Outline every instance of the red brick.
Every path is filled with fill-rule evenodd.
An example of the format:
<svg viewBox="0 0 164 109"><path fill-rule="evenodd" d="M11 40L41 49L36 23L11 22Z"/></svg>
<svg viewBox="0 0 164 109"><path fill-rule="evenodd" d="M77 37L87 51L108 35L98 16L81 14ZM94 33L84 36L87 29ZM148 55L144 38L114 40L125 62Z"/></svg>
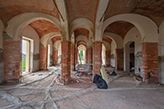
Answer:
<svg viewBox="0 0 164 109"><path fill-rule="evenodd" d="M40 48L40 59L39 63L41 64L39 64L40 70L47 70L47 48Z"/></svg>
<svg viewBox="0 0 164 109"><path fill-rule="evenodd" d="M110 56L111 52L110 51L106 51L106 65L109 66L110 66Z"/></svg>
<svg viewBox="0 0 164 109"><path fill-rule="evenodd" d="M143 80L147 80L147 82L158 82L158 73L159 69L158 60L158 44L156 43L142 43L143 60ZM148 80L148 73L152 74L151 75L151 76Z"/></svg>
<svg viewBox="0 0 164 109"><path fill-rule="evenodd" d="M71 44L71 58L70 56L71 62L71 70L74 71L75 71L75 49L74 44Z"/></svg>
<svg viewBox="0 0 164 109"><path fill-rule="evenodd" d="M58 63L58 50L54 50L53 53L53 64L55 67Z"/></svg>
<svg viewBox="0 0 164 109"><path fill-rule="evenodd" d="M22 60L21 55L21 41L5 41L4 50L4 65L5 63L4 68L4 81L10 81L14 82L19 81L19 79L21 75L21 58Z"/></svg>
<svg viewBox="0 0 164 109"><path fill-rule="evenodd" d="M70 83L71 78L70 75L70 42L68 41L63 41L61 42L62 46L62 60L61 69L62 67L61 71L62 69L61 73L61 77L60 78L61 82L64 82L65 85Z"/></svg>
<svg viewBox="0 0 164 109"><path fill-rule="evenodd" d="M102 55L101 53L102 51L102 42L100 41L95 41L97 42L93 42L93 78L95 74L101 75L100 74L100 70L102 62L102 57L101 59Z"/></svg>
<svg viewBox="0 0 164 109"><path fill-rule="evenodd" d="M117 49L115 50L116 54L116 70L123 71L123 49Z"/></svg>

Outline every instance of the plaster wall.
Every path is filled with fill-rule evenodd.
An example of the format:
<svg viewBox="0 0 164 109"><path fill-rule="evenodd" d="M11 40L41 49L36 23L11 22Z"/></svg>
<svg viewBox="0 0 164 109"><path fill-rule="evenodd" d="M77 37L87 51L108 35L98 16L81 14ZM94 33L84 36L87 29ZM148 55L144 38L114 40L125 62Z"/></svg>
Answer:
<svg viewBox="0 0 164 109"><path fill-rule="evenodd" d="M3 56L4 52L3 54L3 33L2 35L4 27L4 26L2 21L0 19L0 84L3 80L4 76L4 62L3 58L4 60Z"/></svg>
<svg viewBox="0 0 164 109"><path fill-rule="evenodd" d="M33 52L33 67L32 72L38 71L39 69L39 41L40 43L39 39L40 40L38 35L36 31L30 26L28 26L30 25L26 26L22 33L22 37L23 35L24 37L32 39L34 44L33 49L34 49Z"/></svg>
<svg viewBox="0 0 164 109"><path fill-rule="evenodd" d="M106 49L103 43L102 46L102 63L104 66L106 62L105 58L106 60Z"/></svg>
<svg viewBox="0 0 164 109"><path fill-rule="evenodd" d="M105 32L103 35L104 36L106 36L110 38L114 41L115 44L117 49L122 49L123 47L123 42L124 42L121 36L118 35L114 33Z"/></svg>
<svg viewBox="0 0 164 109"><path fill-rule="evenodd" d="M142 65L141 67L142 63L142 54L139 52L143 52L142 51L141 36L140 33L136 27L134 27L130 30L129 30L124 39L124 69L125 71L129 71L129 63L130 59L129 57L129 53L131 53L131 51L134 51L130 49L129 46L131 42L135 42L134 52L135 56L135 74L140 75L142 75Z"/></svg>
<svg viewBox="0 0 164 109"><path fill-rule="evenodd" d="M50 54L47 55L50 55L50 64L49 65L51 66L53 62L53 45L52 40L49 40L48 43L50 46Z"/></svg>
<svg viewBox="0 0 164 109"><path fill-rule="evenodd" d="M52 16L47 14L39 13L32 12L30 13L24 13L16 16L10 19L7 23L8 25L6 29L7 34L15 40L19 40L22 32L27 25L34 21L39 20L47 20L55 24L59 29L60 31L60 21L56 18Z"/></svg>
<svg viewBox="0 0 164 109"><path fill-rule="evenodd" d="M61 47L61 42L58 47L58 64L62 63L61 62L61 54L62 56Z"/></svg>
<svg viewBox="0 0 164 109"><path fill-rule="evenodd" d="M83 35L79 35L78 37L77 35L76 42L77 42L81 40L85 41L86 43L86 45L88 45L88 41L87 37Z"/></svg>
<svg viewBox="0 0 164 109"><path fill-rule="evenodd" d="M0 19L0 48L3 48L3 33L2 35L4 27L4 26L2 21Z"/></svg>
<svg viewBox="0 0 164 109"><path fill-rule="evenodd" d="M158 49L159 55L159 82L163 83L164 85L164 66L163 68L164 64L164 21L163 21L159 28L159 43L158 47L159 51Z"/></svg>
<svg viewBox="0 0 164 109"><path fill-rule="evenodd" d="M115 57L116 59L115 55L116 57L115 52L116 46L114 41L112 39L111 46L111 66L114 67L115 67Z"/></svg>
<svg viewBox="0 0 164 109"><path fill-rule="evenodd" d="M107 41L103 41L103 43L106 49L106 51L110 51L111 47L109 43Z"/></svg>

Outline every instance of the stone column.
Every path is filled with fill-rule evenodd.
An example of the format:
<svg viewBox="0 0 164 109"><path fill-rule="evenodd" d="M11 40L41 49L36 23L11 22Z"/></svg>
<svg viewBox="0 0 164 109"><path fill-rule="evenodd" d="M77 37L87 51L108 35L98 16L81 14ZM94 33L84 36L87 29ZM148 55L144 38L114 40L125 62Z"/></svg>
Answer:
<svg viewBox="0 0 164 109"><path fill-rule="evenodd" d="M108 49L106 52L106 65L109 66L110 66L110 55L111 53Z"/></svg>
<svg viewBox="0 0 164 109"><path fill-rule="evenodd" d="M116 54L116 70L123 71L124 66L123 63L123 49L117 49L115 50Z"/></svg>
<svg viewBox="0 0 164 109"><path fill-rule="evenodd" d="M75 47L74 43L71 43L71 70L74 71L75 71L75 48L74 45Z"/></svg>
<svg viewBox="0 0 164 109"><path fill-rule="evenodd" d="M40 47L40 59L39 64L40 70L47 70L47 48L45 47Z"/></svg>
<svg viewBox="0 0 164 109"><path fill-rule="evenodd" d="M70 83L70 78L71 80L70 73L70 42L68 41L63 41L61 42L62 46L62 63L61 68L62 66L61 71L62 69L61 74L61 76L60 81L65 84L65 85Z"/></svg>
<svg viewBox="0 0 164 109"><path fill-rule="evenodd" d="M22 58L21 49L22 43L21 45L22 41L20 40L18 41L5 41L4 48L4 81L9 82L15 82L19 81L19 79L21 75L22 66L21 63Z"/></svg>
<svg viewBox="0 0 164 109"><path fill-rule="evenodd" d="M57 51L54 47L53 54L53 64L55 67L58 63L58 49Z"/></svg>
<svg viewBox="0 0 164 109"><path fill-rule="evenodd" d="M100 74L100 70L102 63L102 42L100 41L95 41L97 42L93 42L93 78L95 74L101 75Z"/></svg>
<svg viewBox="0 0 164 109"><path fill-rule="evenodd" d="M158 82L158 73L159 69L158 58L158 43L142 43L143 60L143 80L147 82Z"/></svg>

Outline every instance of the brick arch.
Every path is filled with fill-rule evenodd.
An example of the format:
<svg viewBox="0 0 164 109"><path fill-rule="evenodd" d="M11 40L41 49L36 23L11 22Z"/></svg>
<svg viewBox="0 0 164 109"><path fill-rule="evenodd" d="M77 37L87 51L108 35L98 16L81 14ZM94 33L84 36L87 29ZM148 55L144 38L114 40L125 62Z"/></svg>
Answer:
<svg viewBox="0 0 164 109"><path fill-rule="evenodd" d="M84 41L86 45L88 45L88 41L87 37L83 35L79 35L78 37L77 35L76 42L83 41Z"/></svg>
<svg viewBox="0 0 164 109"><path fill-rule="evenodd" d="M83 35L87 37L88 40L89 38L89 30L88 30L85 28L79 28L74 31L75 39L80 35Z"/></svg>
<svg viewBox="0 0 164 109"><path fill-rule="evenodd" d="M57 26L53 23L49 21L45 20L37 20L32 22L29 24L33 29L34 27L34 30L38 33L39 37L40 38L46 34L53 32L60 32L60 31Z"/></svg>
<svg viewBox="0 0 164 109"><path fill-rule="evenodd" d="M70 34L72 34L75 30L80 28L84 28L88 30L92 37L94 37L94 27L93 23L89 20L85 18L75 18L77 19L73 20L70 26Z"/></svg>
<svg viewBox="0 0 164 109"><path fill-rule="evenodd" d="M79 40L77 43L77 45L81 45L78 43L82 43L86 46L87 43L83 40Z"/></svg>
<svg viewBox="0 0 164 109"><path fill-rule="evenodd" d="M105 36L113 40L116 46L116 48L121 48L122 50L123 46L123 41L122 37L116 34L112 33L109 33L107 32L103 34L103 38Z"/></svg>
<svg viewBox="0 0 164 109"><path fill-rule="evenodd" d="M86 46L81 44L77 46L78 50L80 47L81 49L86 51Z"/></svg>
<svg viewBox="0 0 164 109"><path fill-rule="evenodd" d="M28 25L34 21L39 20L45 20L50 22L56 25L59 29L60 31L60 21L56 18L50 15L41 13L25 13L18 15L14 17L8 21L8 25L6 29L6 31L9 36L15 40L19 40L21 36L23 29Z"/></svg>
<svg viewBox="0 0 164 109"><path fill-rule="evenodd" d="M54 43L59 40L61 40L61 36L55 36L51 38L52 42Z"/></svg>
<svg viewBox="0 0 164 109"><path fill-rule="evenodd" d="M46 47L49 40L50 40L54 37L59 36L61 36L61 34L60 32L54 32L46 34L43 36L43 38L42 36L40 41L43 46ZM62 38L63 37L61 37L61 38Z"/></svg>
<svg viewBox="0 0 164 109"><path fill-rule="evenodd" d="M157 31L158 27L157 26L152 20L147 17L141 15L135 14L121 14L117 15L116 15L112 17L111 17L104 21L103 26L103 32L104 32L107 26L114 22L119 21L125 21L130 23L134 25L139 31L141 35L142 39L144 39L145 42L158 42L158 37L157 37L158 35Z"/></svg>

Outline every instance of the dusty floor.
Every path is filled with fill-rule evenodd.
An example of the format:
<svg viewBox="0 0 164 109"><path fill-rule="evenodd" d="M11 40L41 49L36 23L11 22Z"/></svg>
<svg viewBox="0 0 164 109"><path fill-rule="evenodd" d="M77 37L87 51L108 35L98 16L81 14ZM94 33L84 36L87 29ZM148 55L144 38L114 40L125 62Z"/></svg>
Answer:
<svg viewBox="0 0 164 109"><path fill-rule="evenodd" d="M30 74L26 74L23 76L22 83L16 84L12 84L0 85L0 109L164 109L164 86L157 84L146 84L139 81L133 76L128 74L124 72L116 72L120 75L114 76L110 76L109 79L110 82L107 90L97 89L96 85L92 83L90 77L85 77L85 76L78 78L73 74L72 75L73 79L72 83L66 86L57 85L56 81L57 75L60 71L60 67L50 68L50 71L44 71Z"/></svg>

